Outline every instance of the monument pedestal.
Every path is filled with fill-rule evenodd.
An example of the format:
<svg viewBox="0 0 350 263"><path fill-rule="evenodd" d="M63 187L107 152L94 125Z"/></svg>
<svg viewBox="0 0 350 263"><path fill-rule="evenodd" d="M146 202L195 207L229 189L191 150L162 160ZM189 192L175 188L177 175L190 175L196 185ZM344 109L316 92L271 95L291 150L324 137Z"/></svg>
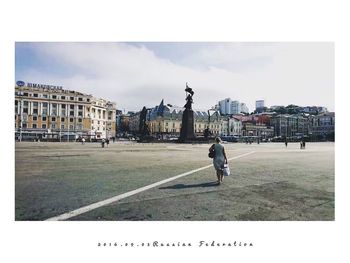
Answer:
<svg viewBox="0 0 350 263"><path fill-rule="evenodd" d="M179 142L189 142L194 140L195 139L194 128L194 113L192 109L185 109L182 116L182 124L180 134Z"/></svg>

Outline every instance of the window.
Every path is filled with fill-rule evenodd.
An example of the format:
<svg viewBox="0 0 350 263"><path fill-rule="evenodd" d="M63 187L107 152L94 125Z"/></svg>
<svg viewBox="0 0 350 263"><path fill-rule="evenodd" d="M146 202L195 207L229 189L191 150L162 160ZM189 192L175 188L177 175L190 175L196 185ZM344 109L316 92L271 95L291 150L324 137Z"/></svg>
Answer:
<svg viewBox="0 0 350 263"><path fill-rule="evenodd" d="M61 124L61 129L64 129L65 125L63 124Z"/></svg>
<svg viewBox="0 0 350 263"><path fill-rule="evenodd" d="M32 128L36 129L37 128L37 124L32 124Z"/></svg>
<svg viewBox="0 0 350 263"><path fill-rule="evenodd" d="M22 128L27 128L27 123L23 123L22 126Z"/></svg>
<svg viewBox="0 0 350 263"><path fill-rule="evenodd" d="M79 101L83 101L83 98L79 97L78 100Z"/></svg>
<svg viewBox="0 0 350 263"><path fill-rule="evenodd" d="M28 108L23 108L23 113L27 113L28 115Z"/></svg>
<svg viewBox="0 0 350 263"><path fill-rule="evenodd" d="M24 101L23 104L24 107L28 107L28 101Z"/></svg>
<svg viewBox="0 0 350 263"><path fill-rule="evenodd" d="M46 108L42 110L42 115L47 115L47 111L48 112Z"/></svg>
<svg viewBox="0 0 350 263"><path fill-rule="evenodd" d="M69 97L71 98L69 99L74 101L74 97Z"/></svg>
<svg viewBox="0 0 350 263"><path fill-rule="evenodd" d="M65 120L65 118L63 116L61 119L61 122L64 122Z"/></svg>
<svg viewBox="0 0 350 263"><path fill-rule="evenodd" d="M45 117L44 115L42 118L42 121L46 121L47 119L46 115Z"/></svg>
<svg viewBox="0 0 350 263"><path fill-rule="evenodd" d="M48 107L48 103L47 102L43 102L42 105L43 108L47 108Z"/></svg>
<svg viewBox="0 0 350 263"><path fill-rule="evenodd" d="M38 102L33 102L33 107L38 107Z"/></svg>
<svg viewBox="0 0 350 263"><path fill-rule="evenodd" d="M73 122L73 118L70 118L70 122Z"/></svg>
<svg viewBox="0 0 350 263"><path fill-rule="evenodd" d="M56 117L52 117L51 119L54 123L56 121Z"/></svg>
<svg viewBox="0 0 350 263"><path fill-rule="evenodd" d="M90 102L90 100L91 99L87 98L87 102Z"/></svg>
<svg viewBox="0 0 350 263"><path fill-rule="evenodd" d="M33 109L33 114L37 114L36 115L38 114L38 109Z"/></svg>
<svg viewBox="0 0 350 263"><path fill-rule="evenodd" d="M28 93L23 93L23 96L27 96L28 98Z"/></svg>
<svg viewBox="0 0 350 263"><path fill-rule="evenodd" d="M74 111L70 111L70 116L74 116Z"/></svg>
<svg viewBox="0 0 350 263"><path fill-rule="evenodd" d="M65 96L61 96L61 99L64 100L65 100Z"/></svg>
<svg viewBox="0 0 350 263"><path fill-rule="evenodd" d="M80 112L78 112L78 116L83 116L83 114L80 110Z"/></svg>
<svg viewBox="0 0 350 263"><path fill-rule="evenodd" d="M66 105L64 104L62 104L61 107L62 109L66 109Z"/></svg>
<svg viewBox="0 0 350 263"><path fill-rule="evenodd" d="M56 124L54 123L52 123L51 126L52 129L55 129L56 128Z"/></svg>
<svg viewBox="0 0 350 263"><path fill-rule="evenodd" d="M82 110L83 109L83 105L78 105L78 109Z"/></svg>
<svg viewBox="0 0 350 263"><path fill-rule="evenodd" d="M42 124L42 129L46 129L47 125L46 127L46 124Z"/></svg>
<svg viewBox="0 0 350 263"><path fill-rule="evenodd" d="M37 121L37 116L33 116L33 121Z"/></svg>
<svg viewBox="0 0 350 263"><path fill-rule="evenodd" d="M39 94L35 93L34 92L33 97L38 97L38 95Z"/></svg>
<svg viewBox="0 0 350 263"><path fill-rule="evenodd" d="M52 95L52 99L57 99L57 96L56 95Z"/></svg>
<svg viewBox="0 0 350 263"><path fill-rule="evenodd" d="M74 105L70 105L70 109L74 109Z"/></svg>
<svg viewBox="0 0 350 263"><path fill-rule="evenodd" d="M79 117L78 122L82 122L82 119L80 118Z"/></svg>
<svg viewBox="0 0 350 263"><path fill-rule="evenodd" d="M48 95L46 94L41 95L44 97L42 98L48 98Z"/></svg>

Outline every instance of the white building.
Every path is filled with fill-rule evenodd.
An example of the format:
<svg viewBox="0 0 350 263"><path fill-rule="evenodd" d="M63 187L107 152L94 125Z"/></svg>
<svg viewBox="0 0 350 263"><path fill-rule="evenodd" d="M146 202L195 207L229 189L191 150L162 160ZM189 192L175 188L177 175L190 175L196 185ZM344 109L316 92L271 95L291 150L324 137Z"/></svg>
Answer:
<svg viewBox="0 0 350 263"><path fill-rule="evenodd" d="M230 98L226 98L226 99L219 101L218 106L219 110L221 115L225 115L238 114L242 112L245 113L249 113L249 110L245 103L242 103L237 100L232 101Z"/></svg>
<svg viewBox="0 0 350 263"><path fill-rule="evenodd" d="M245 103L241 103L241 113L249 113L249 109Z"/></svg>
<svg viewBox="0 0 350 263"><path fill-rule="evenodd" d="M255 104L256 105L256 109L257 111L261 111L265 106L265 101L263 100L257 100Z"/></svg>
<svg viewBox="0 0 350 263"><path fill-rule="evenodd" d="M231 106L231 114L239 114L241 111L241 103L239 101L235 100L236 101L232 101Z"/></svg>
<svg viewBox="0 0 350 263"><path fill-rule="evenodd" d="M238 119L233 117L229 119L229 135L232 136L241 136L242 134L242 122Z"/></svg>
<svg viewBox="0 0 350 263"><path fill-rule="evenodd" d="M226 98L226 99L219 101L219 110L222 115L227 115L232 114L231 109L232 105L231 107L232 102L230 98Z"/></svg>
<svg viewBox="0 0 350 263"><path fill-rule="evenodd" d="M220 136L228 136L229 134L229 118L225 117L221 119L221 124L220 122L221 126L220 124L221 127Z"/></svg>

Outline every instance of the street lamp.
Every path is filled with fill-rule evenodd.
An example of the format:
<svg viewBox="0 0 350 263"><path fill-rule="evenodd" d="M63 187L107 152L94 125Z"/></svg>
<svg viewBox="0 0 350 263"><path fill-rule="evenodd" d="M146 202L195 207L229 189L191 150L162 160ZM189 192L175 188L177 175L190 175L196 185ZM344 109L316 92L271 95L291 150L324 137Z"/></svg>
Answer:
<svg viewBox="0 0 350 263"><path fill-rule="evenodd" d="M19 140L20 142L22 141L22 137L23 121L23 92L18 92L18 96L20 97L20 128L19 126L20 133Z"/></svg>

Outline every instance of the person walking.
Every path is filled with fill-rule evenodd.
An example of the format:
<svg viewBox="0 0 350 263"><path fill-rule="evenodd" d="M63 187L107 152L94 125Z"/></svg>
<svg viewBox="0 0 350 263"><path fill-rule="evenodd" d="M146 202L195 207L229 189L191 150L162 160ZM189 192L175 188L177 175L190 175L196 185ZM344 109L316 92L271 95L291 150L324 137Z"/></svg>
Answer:
<svg viewBox="0 0 350 263"><path fill-rule="evenodd" d="M214 144L210 147L210 151L214 149L215 151L215 155L213 159L213 164L216 171L217 178L218 180L218 184L221 184L223 181L223 170L225 162L227 165L227 159L224 147L221 143L221 140L218 136L215 140L216 143Z"/></svg>

